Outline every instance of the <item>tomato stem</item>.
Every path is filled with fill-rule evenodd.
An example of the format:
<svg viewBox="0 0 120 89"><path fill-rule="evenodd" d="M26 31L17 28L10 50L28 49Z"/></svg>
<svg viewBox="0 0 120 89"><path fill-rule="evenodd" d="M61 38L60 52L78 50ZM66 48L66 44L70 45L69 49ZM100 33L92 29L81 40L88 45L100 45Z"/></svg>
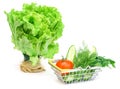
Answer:
<svg viewBox="0 0 120 89"><path fill-rule="evenodd" d="M66 57L65 59L63 55L62 57L62 60L66 60Z"/></svg>

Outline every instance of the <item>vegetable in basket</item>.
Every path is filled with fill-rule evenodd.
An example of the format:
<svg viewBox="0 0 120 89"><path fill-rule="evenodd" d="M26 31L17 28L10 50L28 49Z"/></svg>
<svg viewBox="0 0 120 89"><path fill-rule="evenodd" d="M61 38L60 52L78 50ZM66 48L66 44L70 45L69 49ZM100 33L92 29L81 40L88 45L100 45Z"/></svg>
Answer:
<svg viewBox="0 0 120 89"><path fill-rule="evenodd" d="M83 44L83 48L81 48L76 52L75 46L71 46L68 51L66 58L70 60L72 60L72 61L74 65L74 69L78 69L76 68L80 69L77 71L73 71L73 72L68 74L63 77L64 82L69 83L76 81L85 81L91 79L96 73L97 69L93 67L109 67L111 64L113 68L114 66L115 68L115 61L114 61L111 59L101 56L99 56L97 52L95 46L94 48L93 46L91 51L85 43ZM72 56L70 55L71 53L72 55Z"/></svg>
<svg viewBox="0 0 120 89"><path fill-rule="evenodd" d="M114 61L111 59L101 56L99 56L95 47L92 47L92 50L89 50L88 46L85 44L83 44L83 48L80 48L77 53L76 56L77 57L74 57L73 61L74 65L74 68L76 68L80 67L85 68L89 66L90 67L107 67L111 65L113 66L111 67L115 67L115 61Z"/></svg>
<svg viewBox="0 0 120 89"><path fill-rule="evenodd" d="M7 16L7 20L9 24L12 34L12 41L14 44L15 48L21 51L24 55L25 60L23 62L21 65L21 69L25 72L39 72L43 70L44 68L39 64L40 60L38 59L42 57L47 58L53 58L54 55L58 52L59 48L59 46L57 42L55 42L56 40L62 36L63 28L64 26L62 22L62 18L60 13L57 8L53 7L37 5L34 3L30 3L32 4L23 4L23 6L22 10L18 11L14 9L12 9L9 13L5 12L5 13Z"/></svg>
<svg viewBox="0 0 120 89"><path fill-rule="evenodd" d="M61 59L57 61L56 66L57 66L62 69L73 69L74 64L73 63L73 62L67 59Z"/></svg>
<svg viewBox="0 0 120 89"><path fill-rule="evenodd" d="M93 46L91 51L86 44L83 44L83 48L80 48L77 53L76 56L76 58L75 56L73 60L74 66L74 68L79 68L80 67L87 70L87 69L90 70L90 68L95 67L109 67L111 65L113 67L115 67L115 61L114 61L111 59L101 56L99 56L95 47L94 48ZM93 70L89 71L83 71L86 73L82 73L86 75L82 75L84 76L84 80L86 80L90 79L93 75L95 71L96 70Z"/></svg>

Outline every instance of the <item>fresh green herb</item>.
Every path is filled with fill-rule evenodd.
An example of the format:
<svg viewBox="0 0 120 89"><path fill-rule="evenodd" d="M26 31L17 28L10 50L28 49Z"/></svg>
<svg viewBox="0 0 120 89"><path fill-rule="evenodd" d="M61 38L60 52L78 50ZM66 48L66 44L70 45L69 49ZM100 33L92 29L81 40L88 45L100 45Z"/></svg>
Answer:
<svg viewBox="0 0 120 89"><path fill-rule="evenodd" d="M89 66L92 67L109 67L109 65L113 65L111 66L115 67L115 61L114 61L111 59L106 58L98 55L98 54L95 47L92 48L92 52L91 49L90 51L87 45L83 45L83 48L79 49L79 50L76 55L77 56L73 59L74 67L76 68L80 67L85 68Z"/></svg>
<svg viewBox="0 0 120 89"><path fill-rule="evenodd" d="M76 68L80 67L85 68L88 66L90 65L88 64L94 63L92 62L96 61L97 53L95 47L93 47L93 51L90 51L87 46L88 45L83 45L83 48L80 48L77 54L76 53L76 57L73 59L74 67Z"/></svg>
<svg viewBox="0 0 120 89"><path fill-rule="evenodd" d="M30 4L24 4L22 9L23 10L19 11L12 9L9 13L5 12L6 16L7 14L7 18L12 34L12 41L14 44L16 49L20 50L24 54L28 55L30 57L30 61L31 61L33 65L36 65L38 61L38 58L39 56L47 58L51 58L55 55L54 54L58 52L58 43L55 42L58 38L62 36L63 28L64 27L62 22L62 18L60 12L56 9L58 8L46 6L39 6L34 3Z"/></svg>
<svg viewBox="0 0 120 89"><path fill-rule="evenodd" d="M92 67L96 66L105 67L109 67L110 63L112 67L115 67L115 61L114 61L111 59L106 58L102 56L97 56L96 59L97 60L90 65L90 66L94 66Z"/></svg>

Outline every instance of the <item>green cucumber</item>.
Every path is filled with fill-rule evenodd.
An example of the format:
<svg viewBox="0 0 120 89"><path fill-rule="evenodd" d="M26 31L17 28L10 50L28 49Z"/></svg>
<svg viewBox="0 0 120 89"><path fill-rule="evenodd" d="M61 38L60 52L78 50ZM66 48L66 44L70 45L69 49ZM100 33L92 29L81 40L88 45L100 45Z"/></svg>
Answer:
<svg viewBox="0 0 120 89"><path fill-rule="evenodd" d="M74 58L76 54L76 49L74 45L73 45L69 47L66 57L67 59L73 61Z"/></svg>

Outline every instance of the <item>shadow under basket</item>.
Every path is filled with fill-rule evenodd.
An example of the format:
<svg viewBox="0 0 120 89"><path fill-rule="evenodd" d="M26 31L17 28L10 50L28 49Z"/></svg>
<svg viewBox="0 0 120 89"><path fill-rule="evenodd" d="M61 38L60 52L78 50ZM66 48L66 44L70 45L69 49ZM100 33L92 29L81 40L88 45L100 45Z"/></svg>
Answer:
<svg viewBox="0 0 120 89"><path fill-rule="evenodd" d="M58 68L55 64L56 64L57 60L52 61L52 60L48 62L53 70L58 79L64 83L67 84L78 82L89 81L95 79L98 74L98 72L102 71L101 70L100 68L96 67L88 67L85 69L81 68L71 69L62 69Z"/></svg>

